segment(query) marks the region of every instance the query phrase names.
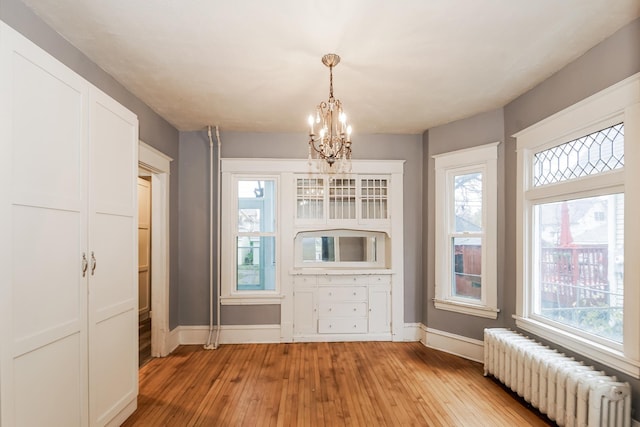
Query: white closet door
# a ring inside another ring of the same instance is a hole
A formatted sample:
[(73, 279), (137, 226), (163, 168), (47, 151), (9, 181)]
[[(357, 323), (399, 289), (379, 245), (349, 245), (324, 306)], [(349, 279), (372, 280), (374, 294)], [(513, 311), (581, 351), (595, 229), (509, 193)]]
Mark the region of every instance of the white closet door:
[(0, 284), (0, 333), (1, 425), (6, 426), (78, 426), (87, 424), (87, 328), (86, 305), (87, 280), (81, 273), (81, 257), (86, 245), (86, 143), (86, 112), (87, 86), (83, 80), (47, 54), (0, 22), (0, 156)]
[(136, 116), (98, 90), (92, 88), (90, 92), (89, 246), (91, 257), (89, 271), (89, 411), (90, 425), (103, 425), (136, 401), (137, 391), (138, 328), (137, 243), (137, 145), (138, 137)]

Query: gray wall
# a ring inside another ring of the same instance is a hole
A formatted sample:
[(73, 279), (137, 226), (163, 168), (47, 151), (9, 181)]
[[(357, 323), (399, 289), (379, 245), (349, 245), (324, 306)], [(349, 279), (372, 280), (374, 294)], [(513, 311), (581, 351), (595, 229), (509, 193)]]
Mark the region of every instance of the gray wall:
[[(200, 325), (208, 323), (209, 279), (208, 244), (209, 144), (206, 130), (199, 132), (180, 132), (180, 139), (180, 299), (180, 325)], [(422, 322), (422, 243), (420, 238), (422, 231), (422, 147), (420, 135), (358, 135), (354, 140), (354, 159), (393, 159), (406, 160), (404, 168), (404, 229), (405, 322)], [(225, 132), (221, 130), (222, 158), (294, 158), (303, 159), (307, 157), (307, 136), (303, 133), (255, 133)], [(280, 309), (279, 305), (261, 306), (224, 306), (221, 313), (221, 324), (280, 324)], [(218, 148), (214, 138), (214, 149)]]
[(177, 298), (178, 284), (178, 190), (178, 131), (99, 67), (47, 25), (19, 0), (0, 0), (0, 19), (36, 44), (87, 80), (135, 113), (139, 119), (139, 138), (174, 159), (171, 165), (170, 212), (171, 241), (170, 311), (170, 325), (172, 329), (178, 325), (178, 302)]

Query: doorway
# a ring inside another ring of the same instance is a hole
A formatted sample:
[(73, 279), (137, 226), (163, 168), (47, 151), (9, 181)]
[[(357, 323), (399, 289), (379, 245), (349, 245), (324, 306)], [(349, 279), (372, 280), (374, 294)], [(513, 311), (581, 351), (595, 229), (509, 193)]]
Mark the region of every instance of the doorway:
[(139, 331), (139, 366), (142, 366), (151, 359), (151, 333), (152, 329), (151, 292), (151, 235), (152, 221), (151, 198), (151, 174), (142, 169), (139, 171), (138, 184), (138, 263)]
[[(169, 279), (170, 275), (169, 224), (169, 213), (170, 163), (172, 159), (144, 142), (139, 141), (139, 179), (146, 181), (149, 185), (150, 202), (149, 207), (149, 233), (148, 266), (149, 293), (143, 297), (148, 298), (150, 325), (150, 357), (164, 357), (173, 349), (170, 338), (169, 319)], [(140, 307), (142, 311), (143, 296), (140, 296)], [(139, 247), (139, 258), (143, 251)]]

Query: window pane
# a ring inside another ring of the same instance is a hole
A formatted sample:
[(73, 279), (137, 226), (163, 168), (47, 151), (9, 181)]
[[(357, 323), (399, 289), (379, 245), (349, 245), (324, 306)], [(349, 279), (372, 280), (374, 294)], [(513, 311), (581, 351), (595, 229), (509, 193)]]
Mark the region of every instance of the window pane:
[(471, 174), (457, 175), (454, 178), (455, 232), (478, 232), (482, 231), (482, 172), (469, 173)]
[(614, 194), (539, 205), (535, 206), (535, 258), (537, 314), (572, 327), (621, 343), (623, 338), (623, 278), (624, 194)]
[(481, 274), (482, 252), (482, 239), (478, 237), (469, 238), (467, 237), (452, 237), (453, 257), (453, 271), (452, 296), (472, 299), (477, 300), (481, 300), (481, 285), (482, 281)]
[(534, 186), (540, 186), (569, 180), (580, 177), (597, 174), (602, 172), (624, 167), (624, 124), (621, 123), (549, 149), (536, 153), (534, 158), (533, 173)]
[(239, 236), (237, 239), (237, 285), (236, 289), (239, 291), (252, 290), (275, 290), (275, 237), (271, 236), (266, 237), (250, 236)]
[(260, 181), (252, 180), (243, 180), (238, 182), (238, 232), (275, 232), (275, 181), (271, 180)]

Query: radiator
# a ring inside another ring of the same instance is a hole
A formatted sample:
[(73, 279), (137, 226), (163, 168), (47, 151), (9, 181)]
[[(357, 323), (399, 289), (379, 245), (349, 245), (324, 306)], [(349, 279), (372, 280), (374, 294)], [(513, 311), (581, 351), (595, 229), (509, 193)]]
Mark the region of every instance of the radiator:
[(631, 426), (631, 389), (629, 384), (617, 381), (616, 377), (610, 376), (585, 364), (509, 329), (493, 328), (484, 330), (484, 376), (492, 375), (559, 426), (580, 426), (599, 427), (603, 426), (626, 427)]

